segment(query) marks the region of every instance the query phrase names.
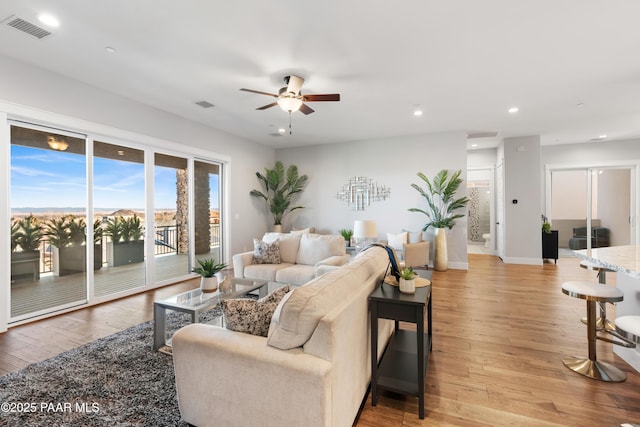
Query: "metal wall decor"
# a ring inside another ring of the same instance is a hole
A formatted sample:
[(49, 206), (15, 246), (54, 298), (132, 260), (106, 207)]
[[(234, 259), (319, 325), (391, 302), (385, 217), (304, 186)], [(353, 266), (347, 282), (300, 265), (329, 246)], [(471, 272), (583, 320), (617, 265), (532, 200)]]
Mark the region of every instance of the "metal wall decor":
[(343, 186), (342, 190), (337, 192), (336, 198), (351, 205), (352, 209), (356, 211), (364, 210), (368, 206), (370, 206), (371, 202), (385, 200), (390, 197), (390, 188), (384, 186), (380, 186), (371, 179), (361, 176), (356, 176), (349, 179), (348, 183)]

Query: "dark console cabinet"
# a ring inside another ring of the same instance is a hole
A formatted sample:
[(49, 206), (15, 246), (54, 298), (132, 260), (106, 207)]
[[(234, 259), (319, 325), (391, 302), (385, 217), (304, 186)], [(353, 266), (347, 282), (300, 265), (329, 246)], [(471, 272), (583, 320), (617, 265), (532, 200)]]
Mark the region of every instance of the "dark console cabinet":
[(554, 263), (557, 263), (558, 255), (558, 230), (551, 230), (549, 233), (542, 231), (542, 259), (554, 259)]

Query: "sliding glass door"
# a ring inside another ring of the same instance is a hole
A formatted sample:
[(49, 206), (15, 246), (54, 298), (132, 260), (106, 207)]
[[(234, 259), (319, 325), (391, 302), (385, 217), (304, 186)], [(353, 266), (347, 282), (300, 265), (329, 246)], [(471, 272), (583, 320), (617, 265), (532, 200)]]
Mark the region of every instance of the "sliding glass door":
[(11, 217), (11, 321), (18, 321), (53, 311), (85, 303), (87, 299), (86, 254), (87, 185), (86, 178), (85, 136), (45, 128), (11, 125), (11, 179), (10, 183)]
[(194, 161), (194, 195), (195, 247), (195, 254), (198, 259), (211, 258), (217, 263), (222, 261), (221, 244), (220, 189), (220, 175), (221, 165), (214, 163), (199, 161)]
[(633, 232), (631, 226), (632, 208), (632, 194), (631, 187), (633, 170), (629, 167), (592, 167), (587, 168), (551, 170), (550, 218), (552, 227), (559, 232), (559, 247), (573, 250), (612, 246), (627, 245), (632, 241)]
[(94, 293), (97, 298), (120, 293), (145, 286), (145, 235), (144, 222), (146, 217), (145, 208), (145, 177), (144, 150), (99, 141), (93, 143), (94, 151), (93, 208), (94, 214)]
[(223, 261), (221, 227), (221, 164), (192, 157), (159, 153), (150, 148), (136, 148), (125, 143), (40, 126), (15, 122), (10, 125), (11, 145), (10, 159), (11, 171), (9, 191), (11, 213), (10, 224), (11, 246), (10, 323), (20, 322), (84, 304), (104, 301), (156, 286), (179, 281), (189, 277), (196, 258), (212, 258), (218, 263)]
[(181, 157), (157, 153), (154, 157), (154, 207), (155, 229), (154, 233), (155, 245), (155, 252), (154, 257), (156, 281), (166, 281), (182, 277), (190, 272), (189, 248), (189, 186), (188, 159)]

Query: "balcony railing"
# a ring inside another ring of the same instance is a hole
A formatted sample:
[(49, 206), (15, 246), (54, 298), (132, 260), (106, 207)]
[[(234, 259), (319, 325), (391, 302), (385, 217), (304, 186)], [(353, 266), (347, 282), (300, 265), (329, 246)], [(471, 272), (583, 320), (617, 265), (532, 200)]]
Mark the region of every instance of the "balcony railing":
[[(177, 225), (170, 225), (168, 226), (159, 226), (155, 228), (155, 248), (154, 255), (163, 255), (177, 252), (178, 229)], [(40, 260), (39, 264), (40, 268), (40, 273), (49, 273), (53, 271), (52, 263), (53, 261), (53, 247), (50, 243), (48, 237), (44, 236), (40, 243)], [(210, 223), (210, 247), (213, 248), (220, 246), (220, 223)], [(102, 239), (102, 245), (103, 251), (106, 251), (106, 243), (110, 237), (104, 236)], [(103, 253), (103, 260), (106, 260), (106, 254)]]

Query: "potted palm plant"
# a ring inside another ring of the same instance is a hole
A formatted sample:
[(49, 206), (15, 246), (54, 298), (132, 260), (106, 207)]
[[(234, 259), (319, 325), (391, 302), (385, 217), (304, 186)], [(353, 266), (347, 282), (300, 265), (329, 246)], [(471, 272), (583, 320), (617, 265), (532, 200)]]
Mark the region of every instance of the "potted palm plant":
[(273, 169), (265, 168), (265, 173), (256, 172), (256, 176), (263, 187), (262, 191), (254, 189), (250, 191), (250, 195), (264, 200), (267, 208), (273, 216), (274, 226), (274, 231), (282, 231), (282, 221), (285, 215), (295, 210), (305, 208), (302, 206), (293, 206), (291, 205), (304, 189), (307, 183), (308, 179), (307, 175), (299, 175), (297, 166), (291, 165), (285, 170), (283, 163), (277, 160)]
[(449, 172), (445, 168), (436, 174), (432, 181), (419, 171), (416, 175), (426, 183), (426, 190), (415, 184), (410, 184), (425, 199), (428, 209), (410, 208), (409, 211), (422, 213), (428, 217), (428, 221), (421, 230), (425, 231), (430, 227), (435, 228), (435, 245), (434, 268), (438, 271), (447, 271), (448, 265), (447, 243), (445, 230), (453, 228), (456, 219), (464, 217), (463, 213), (455, 213), (460, 209), (465, 207), (469, 200), (467, 197), (455, 198), (455, 194), (462, 182), (460, 169), (449, 176)]
[[(62, 276), (69, 274), (84, 272), (86, 268), (86, 221), (82, 218), (77, 218), (73, 215), (66, 215), (62, 217), (51, 219), (47, 224), (47, 229), (46, 233), (53, 248), (52, 265), (52, 270), (55, 275)], [(97, 219), (94, 223), (94, 270), (102, 268), (102, 237), (103, 233), (100, 222)]]
[(213, 259), (209, 258), (210, 259), (196, 259), (199, 266), (192, 269), (192, 272), (199, 274), (201, 277), (201, 283), (200, 287), (203, 292), (213, 292), (217, 290), (219, 283), (223, 282), (224, 278), (218, 277), (218, 273), (222, 270), (227, 267), (227, 264), (221, 263), (216, 263)]
[(104, 230), (104, 234), (110, 236), (110, 240), (107, 244), (107, 261), (110, 266), (120, 266), (135, 263), (139, 263), (144, 261), (144, 241), (142, 238), (144, 233), (140, 218), (135, 215), (135, 213), (132, 217), (126, 218), (119, 216), (109, 219)]
[(11, 247), (12, 251), (11, 258), (11, 280), (16, 280), (22, 276), (32, 276), (34, 280), (40, 279), (40, 244), (44, 234), (39, 219), (32, 215), (29, 215), (22, 219), (13, 221), (11, 227)]

